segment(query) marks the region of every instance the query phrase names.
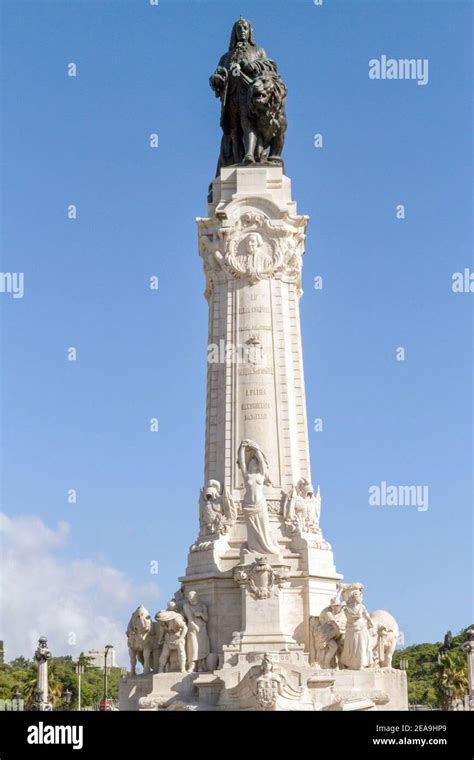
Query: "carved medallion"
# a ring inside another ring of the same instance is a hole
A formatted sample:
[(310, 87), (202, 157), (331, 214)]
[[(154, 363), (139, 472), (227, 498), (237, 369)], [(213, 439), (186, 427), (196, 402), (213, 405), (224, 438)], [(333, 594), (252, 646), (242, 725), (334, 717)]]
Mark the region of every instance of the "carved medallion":
[(259, 210), (244, 212), (233, 225), (227, 226), (217, 219), (201, 220), (200, 253), (203, 258), (207, 280), (206, 297), (209, 297), (220, 271), (228, 277), (244, 279), (253, 284), (263, 279), (278, 276), (285, 276), (297, 284), (299, 294), (301, 290), (301, 273), (305, 234), (300, 218), (271, 220)]

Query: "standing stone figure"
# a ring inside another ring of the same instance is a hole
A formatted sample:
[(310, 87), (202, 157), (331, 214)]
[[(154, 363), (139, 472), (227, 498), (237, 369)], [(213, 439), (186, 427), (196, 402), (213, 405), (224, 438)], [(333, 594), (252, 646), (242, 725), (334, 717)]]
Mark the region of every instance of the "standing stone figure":
[(372, 638), (368, 629), (373, 627), (373, 623), (367, 610), (362, 603), (362, 594), (360, 588), (356, 588), (349, 593), (344, 611), (347, 619), (343, 649), (340, 659), (340, 663), (346, 668), (355, 670), (370, 667), (373, 661), (372, 648)]
[(48, 661), (51, 657), (51, 653), (48, 648), (47, 643), (47, 638), (43, 636), (39, 638), (37, 649), (35, 650), (34, 658), (38, 665), (37, 677), (36, 702), (35, 708), (40, 711), (52, 711), (52, 706), (49, 701), (48, 688)]
[(186, 600), (183, 606), (183, 613), (186, 619), (188, 628), (186, 642), (187, 668), (188, 672), (198, 671), (202, 671), (206, 670), (206, 660), (209, 654), (209, 640), (207, 632), (208, 613), (206, 605), (199, 601), (196, 591), (191, 591), (186, 594)]
[(272, 539), (267, 505), (264, 493), (264, 485), (270, 485), (268, 463), (263, 453), (255, 442), (249, 440), (245, 440), (240, 443), (238, 454), (238, 463), (244, 478), (245, 486), (245, 492), (242, 509), (246, 519), (248, 550), (260, 554), (279, 554), (279, 549)]
[(281, 164), (280, 156), (283, 148), (285, 131), (287, 125), (284, 107), (287, 90), (279, 75), (275, 62), (268, 58), (264, 49), (256, 45), (253, 28), (249, 21), (241, 17), (232, 28), (229, 50), (222, 56), (214, 73), (210, 78), (210, 84), (215, 93), (221, 100), (221, 125), (223, 133), (217, 171), (218, 175), (221, 167), (236, 164), (250, 164), (269, 161), (274, 163)]
[(158, 669), (159, 674), (165, 672), (168, 668), (172, 653), (176, 651), (178, 662), (178, 668), (179, 672), (186, 672), (186, 656), (185, 645), (187, 630), (186, 622), (181, 614), (173, 609), (168, 609), (157, 613), (155, 618), (160, 627), (159, 639), (162, 644), (162, 650), (159, 658)]

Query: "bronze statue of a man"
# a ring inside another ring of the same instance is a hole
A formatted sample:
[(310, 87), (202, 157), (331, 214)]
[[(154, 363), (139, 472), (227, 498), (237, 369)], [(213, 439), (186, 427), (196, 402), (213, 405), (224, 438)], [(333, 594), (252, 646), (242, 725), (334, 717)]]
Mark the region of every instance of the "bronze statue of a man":
[(284, 107), (287, 90), (279, 75), (275, 62), (269, 59), (264, 50), (256, 45), (253, 28), (249, 21), (241, 17), (232, 28), (229, 50), (222, 56), (214, 73), (210, 78), (210, 84), (215, 93), (221, 100), (221, 125), (223, 132), (220, 154), (217, 169), (217, 175), (221, 167), (236, 164), (252, 164), (256, 162), (271, 162), (281, 164), (281, 154), (287, 122)]

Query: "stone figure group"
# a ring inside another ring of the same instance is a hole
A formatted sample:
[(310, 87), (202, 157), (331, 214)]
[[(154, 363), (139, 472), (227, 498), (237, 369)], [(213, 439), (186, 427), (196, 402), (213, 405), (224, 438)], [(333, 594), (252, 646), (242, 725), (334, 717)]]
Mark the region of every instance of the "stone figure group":
[(183, 672), (205, 671), (207, 667), (207, 660), (210, 652), (207, 628), (208, 618), (207, 606), (200, 601), (197, 593), (192, 590), (187, 592), (179, 591), (174, 599), (168, 602), (167, 609), (157, 612), (153, 622), (147, 610), (141, 605), (132, 615), (127, 630), (127, 636), (132, 675), (136, 675), (136, 667), (137, 661), (142, 664), (144, 674), (152, 672), (162, 673), (172, 671)]
[(322, 610), (319, 617), (310, 617), (310, 636), (313, 662), (323, 669), (340, 668), (359, 670), (366, 668), (390, 668), (399, 632), (395, 619), (386, 611), (378, 610), (370, 614), (364, 605), (361, 584), (341, 584), (340, 593), (332, 599), (330, 605)]
[[(236, 521), (240, 511), (245, 519), (247, 530), (247, 547), (249, 551), (262, 555), (279, 555), (279, 549), (271, 529), (268, 507), (264, 491), (265, 486), (271, 485), (267, 458), (258, 443), (249, 439), (241, 440), (238, 450), (237, 463), (243, 477), (244, 492), (241, 506), (236, 504), (230, 490), (215, 479), (210, 479), (205, 487), (201, 490), (199, 504), (200, 526), (198, 541), (192, 547), (192, 551), (207, 549), (216, 538), (227, 534)], [(318, 539), (320, 548), (331, 548), (324, 540), (319, 525), (321, 509), (321, 498), (319, 487), (316, 492), (308, 479), (300, 478), (282, 498), (281, 512), (285, 526), (290, 535), (313, 534), (313, 539)]]

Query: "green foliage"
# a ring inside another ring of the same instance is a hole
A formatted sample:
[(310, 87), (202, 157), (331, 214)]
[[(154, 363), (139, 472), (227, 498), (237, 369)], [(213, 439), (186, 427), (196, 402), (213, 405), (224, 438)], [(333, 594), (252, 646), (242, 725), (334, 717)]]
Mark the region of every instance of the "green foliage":
[(21, 657), (13, 661), (9, 665), (5, 664), (0, 664), (0, 699), (11, 699), (14, 692), (19, 689), (24, 699), (28, 684), (34, 678), (36, 687), (36, 674), (37, 670), (34, 662)]
[(460, 647), (456, 647), (443, 654), (437, 665), (436, 672), (435, 687), (439, 703), (447, 707), (447, 697), (446, 690), (449, 686), (452, 690), (452, 696), (456, 699), (461, 699), (465, 696), (468, 686), (467, 663), (465, 654)]
[[(37, 666), (34, 661), (20, 657), (7, 664), (0, 664), (0, 699), (10, 699), (17, 688), (20, 692), (25, 703), (25, 709), (32, 708), (37, 679)], [(64, 704), (63, 695), (66, 689), (70, 690), (72, 694), (70, 709), (77, 709), (78, 697), (78, 680), (75, 670), (75, 663), (71, 656), (52, 657), (48, 663), (48, 681), (50, 697), (54, 707), (61, 709)], [(86, 657), (82, 654), (80, 658), (84, 666), (84, 673), (82, 677), (81, 700), (81, 708), (87, 708), (104, 697), (104, 677), (102, 669), (91, 666)], [(108, 696), (117, 700), (121, 673), (120, 668), (111, 668), (108, 680)]]
[(472, 626), (468, 626), (453, 638), (452, 646), (446, 654), (442, 654), (442, 643), (438, 642), (434, 644), (426, 643), (411, 646), (395, 652), (393, 660), (394, 667), (399, 668), (401, 657), (408, 661), (407, 677), (408, 681), (408, 698), (410, 704), (422, 704), (441, 709), (446, 709), (446, 694), (445, 689), (447, 685), (453, 686), (453, 697), (462, 698), (467, 691), (467, 658), (461, 647), (465, 639), (465, 632)]

